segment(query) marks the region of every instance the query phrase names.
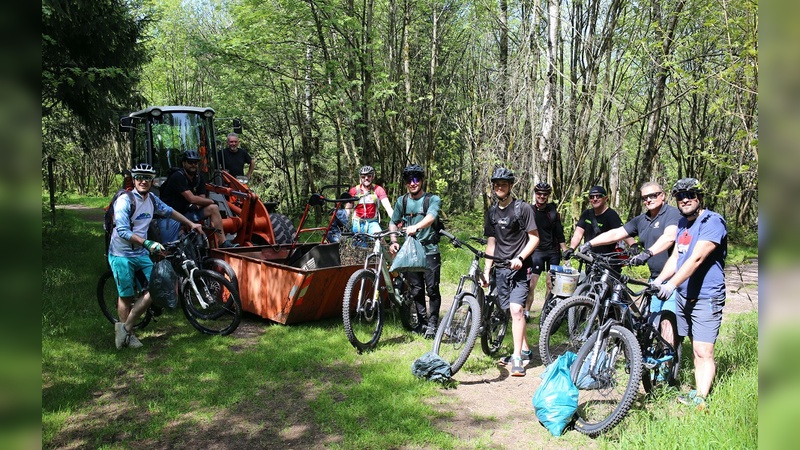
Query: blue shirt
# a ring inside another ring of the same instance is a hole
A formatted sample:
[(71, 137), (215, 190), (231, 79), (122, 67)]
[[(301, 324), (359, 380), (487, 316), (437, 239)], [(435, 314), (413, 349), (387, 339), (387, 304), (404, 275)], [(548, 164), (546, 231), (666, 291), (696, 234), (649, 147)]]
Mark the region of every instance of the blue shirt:
[(109, 254), (116, 256), (129, 257), (148, 255), (148, 250), (138, 244), (134, 245), (129, 241), (134, 234), (147, 240), (147, 231), (154, 216), (169, 217), (172, 213), (173, 209), (167, 205), (151, 192), (147, 195), (153, 199), (145, 199), (138, 191), (133, 190), (134, 205), (130, 203), (130, 195), (120, 195), (114, 203), (114, 217), (115, 227), (110, 239)]
[(724, 298), (725, 294), (724, 266), (727, 253), (727, 242), (728, 234), (725, 220), (719, 214), (705, 209), (695, 221), (690, 222), (683, 216), (678, 223), (678, 230), (675, 244), (678, 255), (676, 270), (680, 269), (693, 252), (698, 241), (708, 241), (718, 244), (689, 278), (677, 287), (680, 294), (687, 299), (699, 299)]

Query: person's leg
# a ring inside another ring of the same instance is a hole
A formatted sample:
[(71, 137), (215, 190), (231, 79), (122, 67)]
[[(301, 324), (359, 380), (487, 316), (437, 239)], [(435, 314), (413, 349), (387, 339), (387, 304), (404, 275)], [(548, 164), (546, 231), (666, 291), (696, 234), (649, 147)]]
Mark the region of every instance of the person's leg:
[(715, 376), (716, 368), (714, 356), (714, 343), (702, 342), (692, 338), (692, 343), (695, 372), (695, 379), (697, 396), (706, 398), (711, 388), (713, 380)]
[(529, 319), (530, 309), (534, 302), (535, 294), (535, 289), (539, 279), (540, 275), (539, 273), (532, 272), (530, 278), (529, 287), (529, 291), (524, 308), (524, 315)]
[(441, 305), (440, 282), (441, 260), (440, 254), (436, 254), (426, 255), (427, 263), (430, 270), (424, 272), (424, 278), (425, 288), (429, 301), (430, 306), (429, 311), (428, 328), (426, 332), (426, 337), (431, 338), (435, 337), (435, 333), (439, 322), (440, 309)]
[(526, 274), (522, 271), (518, 271), (511, 281), (512, 288), (510, 294), (510, 312), (512, 324), (512, 328), (513, 344), (514, 348), (512, 356), (512, 376), (525, 376), (525, 370), (522, 366), (522, 352), (528, 354), (530, 351), (526, 336), (526, 323), (523, 311), (526, 299), (528, 295), (529, 285)]
[(212, 204), (203, 208), (203, 218), (210, 218), (211, 226), (215, 228), (215, 235), (217, 247), (221, 247), (225, 240), (225, 236), (223, 228), (222, 220), (219, 208), (217, 204)]
[[(135, 325), (138, 320), (147, 310), (151, 303), (151, 297), (148, 291), (145, 289), (140, 297), (135, 299), (128, 315), (124, 322), (125, 329), (131, 336)], [(140, 270), (143, 274), (145, 278), (149, 282), (153, 266), (153, 263), (147, 255), (143, 255), (135, 258), (130, 258), (134, 271)], [(134, 337), (135, 342), (139, 341)]]
[(171, 218), (160, 218), (158, 221), (158, 226), (162, 243), (171, 242), (178, 240), (180, 233), (181, 223)]
[(131, 309), (131, 305), (136, 288), (135, 283), (133, 266), (130, 262), (128, 258), (111, 255), (109, 255), (108, 260), (117, 289), (118, 296), (117, 307), (119, 321), (124, 323), (129, 315)]

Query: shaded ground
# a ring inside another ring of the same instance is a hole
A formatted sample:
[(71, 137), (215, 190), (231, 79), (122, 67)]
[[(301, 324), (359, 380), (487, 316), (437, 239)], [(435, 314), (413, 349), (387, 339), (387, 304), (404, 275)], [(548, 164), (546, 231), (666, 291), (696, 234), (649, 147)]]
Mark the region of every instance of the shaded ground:
[[(456, 389), (442, 389), (443, 397), (432, 400), (436, 408), (452, 414), (435, 426), (455, 436), (479, 442), (480, 448), (593, 448), (595, 443), (581, 438), (579, 445), (568, 433), (560, 438), (553, 438), (537, 421), (531, 403), (532, 396), (541, 381), (539, 377), (544, 369), (540, 361), (535, 359), (528, 366), (527, 375), (521, 378), (511, 377), (504, 367), (498, 366), (481, 375), (460, 372), (454, 377), (458, 382)], [(308, 408), (307, 396), (314, 395), (313, 386), (298, 387), (289, 391), (255, 393), (257, 410), (250, 410), (245, 406), (235, 411), (219, 411), (210, 415), (214, 418), (190, 429), (180, 425), (168, 430), (160, 442), (131, 441), (146, 448), (210, 448), (233, 449), (268, 448), (278, 443), (289, 448), (325, 448), (327, 444), (341, 442), (341, 436), (323, 433), (310, 421), (314, 414)], [(144, 423), (148, 417), (133, 417), (128, 391), (135, 375), (122, 373), (112, 391), (96, 394), (97, 407), (90, 416), (71, 417), (66, 428), (53, 442), (53, 448), (80, 448), (87, 442), (83, 439), (99, 424), (111, 420), (137, 420)], [(723, 320), (727, 320), (731, 315), (747, 311), (758, 311), (758, 260), (740, 266), (730, 266), (726, 269), (728, 293)], [(244, 350), (264, 332), (264, 322), (251, 316), (244, 319), (236, 334), (242, 340), (237, 349)], [(330, 380), (355, 376), (351, 368), (326, 366), (315, 368), (330, 373)], [(103, 210), (70, 205), (64, 208), (77, 210), (87, 220), (102, 221)], [(443, 311), (451, 303), (455, 286), (447, 283), (443, 288)], [(113, 441), (128, 441), (132, 436), (114, 436)], [(213, 445), (209, 446), (208, 436), (214, 436)], [(287, 403), (294, 405), (289, 411), (285, 407)], [(271, 403), (275, 408), (264, 408)]]

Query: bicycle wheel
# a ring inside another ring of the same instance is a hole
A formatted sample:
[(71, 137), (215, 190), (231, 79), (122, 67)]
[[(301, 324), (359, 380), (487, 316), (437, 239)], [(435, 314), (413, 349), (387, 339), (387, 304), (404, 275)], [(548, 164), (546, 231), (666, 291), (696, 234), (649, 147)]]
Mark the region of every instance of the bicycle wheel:
[(482, 312), (485, 319), (481, 335), (481, 344), (483, 352), (488, 356), (494, 356), (500, 350), (508, 327), (509, 318), (509, 314), (500, 307), (498, 300), (495, 296), (487, 296), (484, 306), (487, 310)]
[(239, 286), (238, 279), (234, 270), (225, 260), (218, 258), (210, 258), (210, 257), (203, 260), (202, 268), (208, 270), (214, 271), (222, 275), (231, 282), (238, 292)]
[(342, 310), (345, 333), (349, 341), (360, 353), (374, 349), (380, 338), (384, 322), (384, 312), (379, 293), (379, 277), (377, 273), (368, 269), (359, 269), (351, 275), (345, 287)]
[[(113, 324), (118, 322), (118, 312), (117, 308), (118, 294), (117, 286), (110, 269), (100, 276), (97, 286), (97, 297), (100, 309), (105, 317)], [(138, 322), (134, 325), (134, 329), (142, 329), (152, 320), (153, 316), (152, 310), (149, 308), (140, 318)]]
[[(601, 338), (599, 350), (595, 356), (595, 345), (598, 332), (594, 333), (579, 351), (570, 371), (571, 378), (579, 389), (578, 407), (576, 413), (577, 417), (575, 429), (594, 438), (611, 429), (621, 421), (630, 409), (638, 390), (638, 385), (641, 378), (642, 362), (640, 347), (633, 333), (626, 328), (614, 324)], [(596, 359), (595, 369), (589, 368)]]
[(419, 318), (416, 311), (416, 306), (410, 295), (408, 285), (403, 276), (402, 282), (395, 285), (395, 289), (399, 293), (401, 301), (399, 309), (401, 323), (404, 329), (408, 331), (416, 330), (419, 325)]
[[(642, 346), (643, 350), (643, 362), (642, 381), (645, 392), (649, 393), (658, 387), (663, 385), (674, 386), (678, 385), (678, 375), (680, 367), (680, 361), (682, 357), (682, 347), (679, 342), (675, 347), (675, 353), (671, 352), (667, 346), (659, 339), (654, 335)], [(669, 311), (669, 325), (672, 329), (674, 339), (680, 341), (677, 332), (677, 327), (674, 315)], [(663, 324), (659, 324), (658, 331), (660, 333)]]
[(543, 303), (538, 323), (539, 327), (540, 335), (542, 328), (547, 316), (552, 310), (561, 298), (554, 295), (550, 292), (548, 292)]
[(222, 275), (214, 271), (206, 270), (196, 270), (193, 274), (194, 287), (188, 278), (182, 280), (180, 295), (182, 308), (187, 319), (197, 330), (205, 334), (218, 335), (227, 335), (235, 331), (239, 324), (242, 316), (242, 307), (238, 292), (232, 283)]
[(475, 297), (466, 293), (461, 293), (455, 297), (451, 310), (445, 317), (443, 322), (439, 326), (434, 341), (432, 351), (450, 364), (451, 368), (451, 376), (458, 372), (466, 361), (475, 343), (480, 327), (480, 307)]
[(559, 356), (569, 351), (576, 353), (591, 333), (599, 328), (599, 318), (596, 317), (592, 323), (587, 323), (594, 308), (599, 305), (593, 298), (584, 296), (577, 296), (560, 300), (553, 308), (547, 316), (541, 328), (539, 339), (539, 347), (540, 357), (544, 365), (549, 365)]

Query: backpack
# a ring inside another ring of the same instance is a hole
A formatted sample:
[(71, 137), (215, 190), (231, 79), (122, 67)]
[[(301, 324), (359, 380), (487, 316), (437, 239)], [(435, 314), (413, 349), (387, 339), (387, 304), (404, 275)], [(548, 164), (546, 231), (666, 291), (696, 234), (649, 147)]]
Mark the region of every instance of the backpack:
[[(105, 254), (108, 255), (110, 244), (111, 235), (116, 225), (114, 219), (114, 205), (118, 198), (123, 194), (128, 195), (131, 204), (135, 206), (135, 199), (131, 189), (120, 189), (113, 195), (109, 204), (105, 207), (104, 218), (105, 246)], [(129, 220), (132, 220), (135, 208), (132, 208), (129, 214)], [(155, 209), (155, 201), (149, 194), (148, 197), (153, 204)], [(151, 228), (153, 228), (151, 223)]]
[[(516, 223), (518, 228), (516, 229), (525, 229), (524, 225), (521, 218), (521, 208), (523, 201), (519, 199), (514, 199), (513, 203), (514, 213), (513, 223)], [(497, 208), (497, 204), (495, 203), (490, 207), (489, 212), (490, 222), (494, 227), (497, 223), (496, 214)]]
[[(438, 244), (441, 236), (438, 231), (446, 229), (438, 214), (431, 227), (434, 232), (431, 238), (429, 239), (431, 243)], [(433, 194), (426, 192), (423, 197), (423, 209), (422, 213), (408, 214), (408, 216), (423, 215), (423, 218), (426, 214), (430, 203), (430, 199)], [(404, 194), (402, 198), (402, 217), (406, 217), (407, 203), (409, 194)]]

